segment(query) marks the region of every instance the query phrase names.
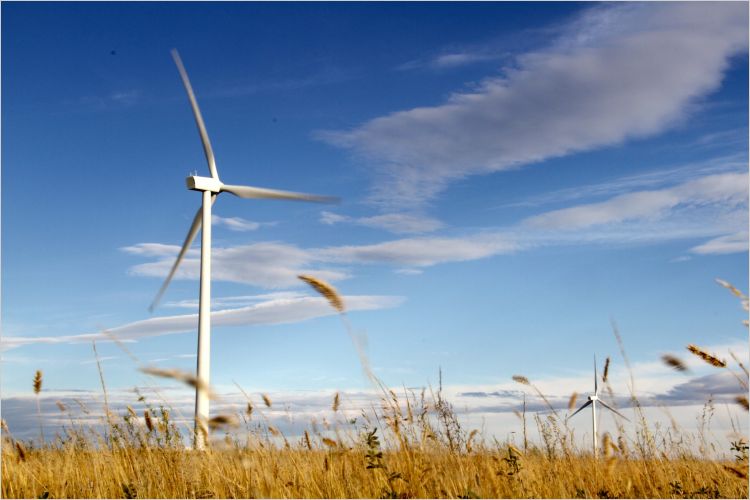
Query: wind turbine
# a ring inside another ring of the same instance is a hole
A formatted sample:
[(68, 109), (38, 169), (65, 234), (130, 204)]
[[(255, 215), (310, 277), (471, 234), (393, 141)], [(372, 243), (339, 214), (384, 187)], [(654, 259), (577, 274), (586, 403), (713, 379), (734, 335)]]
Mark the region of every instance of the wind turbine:
[(177, 50), (173, 49), (171, 53), (179, 72), (190, 102), (211, 176), (203, 177), (192, 175), (186, 178), (187, 189), (202, 192), (202, 207), (198, 209), (182, 246), (172, 267), (149, 309), (152, 313), (164, 294), (184, 256), (201, 228), (201, 255), (198, 342), (197, 353), (197, 374), (194, 433), (196, 449), (204, 449), (206, 437), (199, 427), (207, 423), (209, 412), (208, 395), (207, 391), (210, 371), (210, 339), (211, 219), (212, 206), (220, 192), (227, 192), (241, 198), (274, 199), (316, 202), (336, 202), (337, 198), (248, 186), (223, 184), (219, 178), (213, 152), (202, 116), (186, 71)]
[(570, 419), (582, 410), (590, 405), (592, 406), (593, 445), (594, 453), (594, 457), (598, 459), (597, 419), (596, 416), (596, 406), (597, 402), (607, 409), (621, 417), (627, 421), (629, 421), (626, 417), (619, 412), (608, 405), (597, 396), (599, 392), (596, 359), (594, 356), (594, 387), (595, 391), (593, 395), (589, 395), (586, 403), (585, 403), (566, 419)]

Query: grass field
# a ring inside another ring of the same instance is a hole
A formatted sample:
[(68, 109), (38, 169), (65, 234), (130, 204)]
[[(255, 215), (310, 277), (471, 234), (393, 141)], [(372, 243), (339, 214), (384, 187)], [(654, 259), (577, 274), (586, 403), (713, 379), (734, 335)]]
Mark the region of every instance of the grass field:
[[(565, 422), (551, 414), (532, 418), (542, 440), (524, 447), (481, 437), (477, 431), (464, 431), (450, 404), (440, 394), (400, 398), (386, 388), (377, 411), (355, 428), (321, 430), (314, 425), (292, 440), (267, 423), (257, 422), (248, 433), (240, 431), (238, 415), (217, 416), (210, 423), (214, 437), (206, 452), (185, 448), (182, 435), (167, 411), (153, 408), (141, 415), (130, 408), (120, 415), (109, 414), (109, 424), (95, 428), (76, 425), (74, 420), (57, 439), (42, 446), (15, 440), (5, 431), (2, 450), (2, 495), (6, 498), (238, 498), (265, 497), (310, 498), (619, 498), (747, 498), (747, 445), (737, 441), (728, 455), (733, 458), (722, 461), (703, 460), (693, 455), (686, 436), (672, 435), (669, 441), (651, 431), (644, 422), (633, 434), (622, 427), (619, 436), (603, 435), (598, 459), (589, 450), (577, 447)], [(240, 417), (247, 424), (254, 422), (251, 407)], [(332, 410), (338, 411), (338, 395), (332, 400)]]
[[(314, 422), (295, 436), (285, 436), (248, 402), (243, 414), (217, 415), (201, 427), (213, 437), (204, 452), (186, 447), (189, 430), (183, 419), (181, 430), (165, 406), (153, 407), (141, 396), (138, 413), (130, 405), (116, 412), (106, 410), (98, 425), (81, 424), (66, 406), (58, 402), (59, 411), (70, 421), (52, 438), (40, 439), (44, 432), (40, 421), (39, 440), (16, 440), (3, 420), (2, 429), (2, 497), (7, 498), (251, 498), (255, 497), (322, 498), (748, 498), (748, 441), (737, 438), (718, 460), (704, 459), (707, 426), (702, 425), (697, 435), (683, 431), (676, 424), (663, 430), (649, 424), (635, 394), (630, 394), (637, 421), (630, 423), (616, 417), (617, 432), (601, 434), (598, 454), (580, 444), (564, 417), (550, 405), (548, 413), (518, 413), (520, 445), (464, 428), (451, 403), (443, 396), (442, 385), (433, 391), (394, 393), (372, 374), (361, 350), (363, 366), (379, 392), (379, 404), (361, 412), (357, 425), (341, 425), (349, 420), (343, 413), (338, 392), (331, 399), (331, 410), (336, 419), (322, 428)], [(747, 417), (748, 370), (733, 354), (736, 367), (694, 345), (687, 346), (690, 353), (718, 370), (730, 370), (738, 382), (737, 408)], [(173, 370), (141, 369), (146, 373), (200, 386), (192, 375)], [(513, 380), (534, 390), (542, 401), (548, 400), (525, 376), (515, 375)], [(344, 307), (331, 288), (321, 291), (342, 314)], [(677, 370), (685, 369), (681, 359), (667, 354), (662, 361)], [(38, 397), (44, 382), (39, 370), (31, 383)], [(610, 391), (606, 361), (601, 383)], [(747, 298), (733, 287), (729, 289), (747, 304)], [(526, 439), (533, 429), (539, 440)], [(264, 406), (271, 408), (272, 402), (264, 395)], [(575, 397), (571, 397), (568, 410), (574, 409)]]

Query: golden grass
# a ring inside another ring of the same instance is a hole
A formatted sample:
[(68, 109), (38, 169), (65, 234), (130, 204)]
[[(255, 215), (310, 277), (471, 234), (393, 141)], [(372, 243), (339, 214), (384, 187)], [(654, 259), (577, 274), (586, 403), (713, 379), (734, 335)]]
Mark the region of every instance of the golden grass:
[(703, 349), (693, 344), (689, 344), (687, 347), (688, 351), (689, 351), (698, 357), (702, 359), (707, 363), (718, 368), (724, 368), (727, 366), (726, 361), (720, 359), (714, 355), (709, 353)]
[(342, 314), (345, 310), (345, 308), (343, 300), (334, 287), (323, 280), (309, 275), (299, 275), (298, 278), (307, 283), (319, 293), (326, 298), (332, 307)]
[[(728, 459), (708, 460), (696, 455), (689, 445), (705, 438), (682, 433), (676, 426), (669, 429), (669, 436), (649, 427), (635, 394), (631, 394), (634, 408), (642, 417), (628, 433), (620, 423), (615, 436), (602, 434), (601, 460), (586, 445), (576, 446), (573, 431), (566, 426), (543, 393), (525, 375), (513, 375), (512, 380), (533, 389), (551, 410), (533, 414), (540, 440), (536, 444), (527, 438), (526, 396), (519, 417), (523, 426), (523, 452), (511, 441), (499, 442), (476, 429), (465, 429), (442, 392), (442, 376), (437, 393), (405, 393), (402, 399), (373, 376), (381, 392), (381, 406), (362, 413), (357, 425), (338, 426), (347, 416), (338, 391), (333, 397), (334, 422), (322, 433), (314, 422), (298, 436), (286, 436), (263, 416), (253, 421), (253, 405), (243, 389), (247, 402), (237, 414), (219, 415), (199, 424), (199, 433), (214, 431), (206, 451), (189, 450), (166, 408), (155, 409), (144, 400), (143, 423), (130, 405), (118, 415), (105, 412), (99, 427), (83, 428), (72, 420), (54, 440), (22, 441), (15, 439), (2, 419), (1, 497), (5, 498), (516, 498), (748, 498), (748, 448), (746, 439), (733, 442)], [(142, 371), (200, 387), (201, 382), (189, 373), (146, 367)], [(732, 370), (718, 358), (691, 344), (689, 350), (716, 368)], [(341, 314), (345, 310), (335, 291), (305, 280), (322, 293)], [(748, 370), (733, 354), (742, 372), (735, 375), (746, 393)], [(664, 355), (664, 363), (678, 370), (685, 365), (675, 356)], [(36, 372), (33, 387), (38, 403), (43, 374)], [(747, 394), (736, 397), (736, 402), (747, 412)], [(628, 369), (621, 337), (615, 328), (615, 336)], [(573, 410), (578, 395), (573, 392), (567, 404)], [(610, 358), (606, 360), (603, 381), (608, 379)], [(262, 393), (263, 404), (271, 409), (271, 399)], [(78, 400), (82, 412), (89, 416), (90, 410)], [(60, 402), (60, 412), (71, 412)], [(241, 418), (247, 427), (237, 429)]]
[(51, 498), (383, 498), (670, 498), (747, 498), (747, 469), (732, 463), (709, 462), (695, 459), (653, 460), (620, 459), (616, 455), (604, 462), (585, 456), (548, 458), (544, 453), (522, 453), (516, 449), (482, 449), (469, 453), (449, 453), (444, 450), (410, 449), (383, 452), (379, 460), (383, 466), (368, 468), (366, 447), (343, 449), (335, 444), (325, 449), (290, 448), (230, 449), (201, 452), (162, 448), (79, 450), (73, 448), (37, 450), (26, 454), (25, 460), (20, 461), (5, 447), (2, 453), (2, 493), (5, 498), (35, 498), (47, 495)]

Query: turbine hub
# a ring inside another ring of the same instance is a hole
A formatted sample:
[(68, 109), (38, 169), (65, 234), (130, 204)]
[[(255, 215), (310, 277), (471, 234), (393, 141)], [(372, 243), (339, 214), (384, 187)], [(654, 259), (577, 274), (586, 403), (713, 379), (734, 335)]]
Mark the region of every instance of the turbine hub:
[(186, 177), (186, 183), (189, 190), (204, 191), (209, 191), (215, 193), (219, 193), (223, 184), (218, 179), (211, 177), (191, 176)]

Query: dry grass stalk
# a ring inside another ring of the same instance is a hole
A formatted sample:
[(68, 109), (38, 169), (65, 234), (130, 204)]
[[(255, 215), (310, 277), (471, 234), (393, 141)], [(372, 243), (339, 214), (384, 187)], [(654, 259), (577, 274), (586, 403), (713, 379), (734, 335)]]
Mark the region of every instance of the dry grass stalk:
[(9, 429), (5, 420), (6, 419), (0, 419), (0, 427), (4, 432), (9, 433), (10, 433)]
[(25, 448), (22, 443), (21, 443), (17, 441), (15, 443), (15, 447), (17, 452), (18, 458), (22, 461), (26, 461), (27, 457), (27, 452)]
[(720, 368), (725, 368), (727, 365), (725, 361), (721, 360), (715, 356), (708, 353), (708, 352), (693, 344), (688, 344), (687, 349), (693, 354), (702, 359), (707, 363), (713, 366)]
[(311, 440), (310, 439), (309, 433), (306, 429), (304, 432), (304, 443), (306, 447), (308, 450), (312, 450)]
[(154, 430), (154, 426), (152, 418), (148, 409), (144, 409), (144, 416), (145, 424), (149, 432), (151, 432)]
[(44, 436), (43, 426), (41, 414), (40, 401), (39, 395), (42, 389), (43, 375), (41, 370), (36, 370), (35, 375), (33, 379), (33, 391), (36, 397), (36, 401), (38, 418), (39, 423), (40, 433), (42, 444), (45, 441)]
[(265, 405), (269, 408), (272, 406), (272, 402), (270, 398), (266, 394), (262, 394), (262, 398)]
[(327, 446), (331, 448), (334, 448), (338, 446), (338, 444), (335, 440), (328, 438), (324, 438), (326, 437), (322, 438), (322, 442)]
[(572, 411), (574, 408), (577, 400), (578, 394), (578, 393), (574, 391), (571, 395), (569, 399), (568, 406), (568, 411)]
[(340, 403), (340, 396), (338, 392), (337, 392), (334, 397), (332, 407), (332, 411), (336, 413), (339, 409)]
[(687, 366), (680, 359), (675, 356), (668, 354), (664, 354), (661, 359), (668, 366), (680, 372), (684, 372), (688, 370)]
[(164, 369), (153, 367), (143, 367), (139, 370), (147, 374), (159, 377), (177, 380), (197, 389), (205, 391), (207, 394), (209, 399), (217, 399), (216, 395), (208, 385), (202, 380), (187, 372), (185, 372), (175, 369)]
[(738, 289), (728, 282), (724, 280), (718, 278), (714, 280), (720, 285), (726, 288), (731, 291), (734, 295), (740, 298), (746, 298), (746, 296)]
[(726, 465), (724, 465), (723, 468), (737, 477), (741, 479), (747, 479), (748, 475), (746, 469), (742, 469), (738, 467)]
[(137, 418), (137, 414), (133, 408), (129, 405), (127, 405), (126, 408), (128, 412), (132, 417)]
[(515, 382), (525, 385), (530, 385), (530, 383), (529, 379), (524, 376), (520, 375), (513, 375), (512, 378)]
[(320, 294), (326, 298), (331, 306), (342, 314), (345, 310), (344, 302), (341, 297), (333, 286), (322, 280), (309, 275), (299, 275), (298, 278), (307, 283)]
[(273, 436), (277, 437), (281, 435), (281, 432), (273, 426), (268, 425), (268, 430)]

